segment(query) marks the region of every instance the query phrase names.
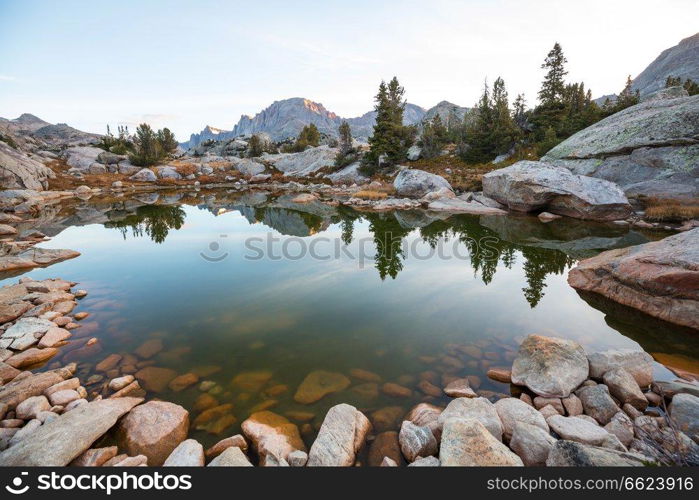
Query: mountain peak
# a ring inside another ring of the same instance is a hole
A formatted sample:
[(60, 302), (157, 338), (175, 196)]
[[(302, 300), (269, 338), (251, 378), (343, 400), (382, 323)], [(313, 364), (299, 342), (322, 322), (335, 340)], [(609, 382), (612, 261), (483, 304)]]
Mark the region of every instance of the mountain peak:
[(676, 46), (666, 49), (644, 70), (633, 80), (633, 88), (638, 90), (642, 96), (664, 88), (666, 79), (670, 76), (699, 81), (699, 47), (699, 32), (680, 41)]

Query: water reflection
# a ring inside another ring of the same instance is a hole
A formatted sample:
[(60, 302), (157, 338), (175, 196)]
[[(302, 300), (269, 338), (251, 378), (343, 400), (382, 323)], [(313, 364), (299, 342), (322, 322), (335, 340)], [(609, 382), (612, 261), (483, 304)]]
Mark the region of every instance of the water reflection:
[(185, 211), (179, 206), (146, 205), (136, 208), (134, 214), (127, 215), (123, 220), (105, 223), (105, 227), (114, 228), (120, 231), (125, 240), (130, 231), (132, 237), (142, 237), (146, 235), (154, 242), (159, 244), (164, 242), (171, 230), (178, 230), (183, 226), (185, 219)]

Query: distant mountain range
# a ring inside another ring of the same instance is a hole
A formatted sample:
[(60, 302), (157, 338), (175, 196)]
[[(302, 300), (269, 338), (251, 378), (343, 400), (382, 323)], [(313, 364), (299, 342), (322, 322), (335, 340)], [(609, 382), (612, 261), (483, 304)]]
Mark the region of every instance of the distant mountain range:
[(54, 124), (47, 122), (32, 114), (26, 113), (14, 119), (0, 118), (0, 134), (10, 137), (18, 144), (29, 149), (37, 149), (43, 147), (61, 147), (80, 144), (93, 144), (99, 142), (101, 136), (76, 129), (64, 123)]
[[(224, 140), (243, 135), (262, 133), (268, 134), (274, 142), (298, 136), (303, 127), (311, 123), (315, 124), (320, 132), (332, 136), (337, 136), (337, 130), (343, 119), (335, 113), (326, 109), (322, 104), (303, 98), (292, 98), (276, 101), (253, 117), (244, 114), (231, 130), (223, 130), (207, 126), (199, 133), (191, 135), (189, 141), (180, 144), (184, 148), (193, 147), (207, 140)], [(345, 118), (351, 127), (353, 136), (357, 138), (368, 138), (372, 133), (376, 115), (376, 111), (370, 111), (359, 117)], [(404, 123), (408, 125), (420, 123), (428, 111), (419, 106), (408, 103), (405, 108), (404, 117)]]

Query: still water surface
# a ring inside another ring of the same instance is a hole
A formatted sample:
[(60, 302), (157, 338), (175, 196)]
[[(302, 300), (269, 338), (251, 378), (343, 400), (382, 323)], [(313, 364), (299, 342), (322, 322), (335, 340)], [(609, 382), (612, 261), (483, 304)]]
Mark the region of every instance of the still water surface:
[[(160, 339), (164, 349), (144, 363), (173, 370), (178, 374), (197, 372), (219, 404), (232, 403), (227, 419), (193, 431), (193, 436), (208, 444), (235, 432), (251, 411), (263, 408), (305, 420), (317, 414), (310, 427), (318, 427), (327, 408), (341, 401), (353, 404), (369, 413), (390, 407), (400, 416), (417, 402), (446, 403), (446, 397), (426, 395), (417, 385), (424, 379), (441, 388), (452, 376), (469, 376), (479, 390), (510, 393), (507, 385), (488, 380), (485, 373), (489, 367), (509, 367), (520, 340), (530, 332), (576, 339), (588, 350), (639, 346), (656, 355), (681, 355), (693, 364), (697, 358), (697, 342), (669, 327), (628, 311), (617, 311), (603, 303), (593, 307), (566, 284), (567, 272), (577, 260), (603, 249), (645, 242), (647, 237), (624, 228), (563, 220), (546, 225), (531, 217), (432, 216), (421, 212), (363, 214), (345, 208), (316, 204), (297, 206), (282, 198), (251, 206), (243, 200), (208, 200), (197, 205), (81, 204), (38, 226), (54, 238), (42, 246), (79, 250), (81, 257), (26, 274), (34, 278), (57, 277), (78, 281), (89, 293), (76, 310), (92, 313), (74, 333), (74, 340), (98, 337), (99, 351), (91, 350), (79, 356), (81, 377), (96, 373), (93, 366), (111, 353), (132, 354), (147, 340)], [(316, 369), (347, 375), (351, 385), (312, 404), (298, 404), (293, 396), (305, 376)], [(178, 392), (167, 389), (149, 395), (176, 402), (191, 409), (202, 393), (198, 383)], [(397, 382), (413, 391), (409, 397), (390, 396), (381, 391), (382, 382)], [(364, 369), (381, 377), (378, 384), (351, 376), (351, 369)], [(672, 374), (658, 363), (656, 376), (671, 379)], [(299, 255), (315, 241), (315, 255)], [(68, 350), (60, 361), (73, 360)], [(245, 373), (256, 372), (251, 384)], [(278, 258), (284, 249), (292, 258)], [(333, 253), (346, 245), (347, 252)]]

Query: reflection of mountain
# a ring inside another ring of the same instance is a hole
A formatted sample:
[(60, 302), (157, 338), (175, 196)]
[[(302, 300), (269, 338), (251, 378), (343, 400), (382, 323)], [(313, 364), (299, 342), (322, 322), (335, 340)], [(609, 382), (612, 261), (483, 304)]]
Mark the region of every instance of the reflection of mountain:
[(599, 294), (581, 291), (577, 291), (578, 295), (592, 307), (604, 313), (606, 322), (610, 327), (641, 345), (644, 350), (652, 354), (657, 353), (680, 353), (690, 358), (699, 359), (699, 338), (694, 330), (667, 323), (654, 317), (648, 316), (639, 311), (610, 300)]

